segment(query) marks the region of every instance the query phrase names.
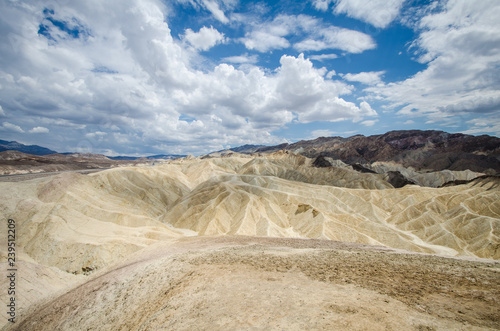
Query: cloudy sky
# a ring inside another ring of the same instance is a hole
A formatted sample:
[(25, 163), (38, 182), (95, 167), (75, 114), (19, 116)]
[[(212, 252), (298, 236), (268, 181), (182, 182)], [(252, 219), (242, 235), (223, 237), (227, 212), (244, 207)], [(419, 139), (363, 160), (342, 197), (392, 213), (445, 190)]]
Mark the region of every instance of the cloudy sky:
[(472, 134), (500, 135), (500, 0), (415, 1), (411, 0), (345, 0), (263, 1), (223, 0), (42, 0), (0, 0), (0, 139), (45, 146), (60, 152), (72, 151), (102, 153), (109, 155), (198, 154), (246, 144), (275, 144), (325, 136), (368, 135), (403, 129), (431, 129)]

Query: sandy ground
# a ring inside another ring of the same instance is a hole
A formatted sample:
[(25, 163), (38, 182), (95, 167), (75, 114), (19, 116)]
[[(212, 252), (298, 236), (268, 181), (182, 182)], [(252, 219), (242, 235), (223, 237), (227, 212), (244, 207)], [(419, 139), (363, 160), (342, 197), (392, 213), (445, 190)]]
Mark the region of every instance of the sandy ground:
[[(186, 159), (155, 167), (117, 168), (86, 175), (67, 173), (16, 182), (0, 182), (0, 213), (6, 219), (14, 219), (16, 226), (16, 277), (17, 323), (9, 324), (6, 313), (0, 314), (0, 327), (6, 330), (475, 330), (500, 329), (500, 179), (482, 178), (466, 184), (440, 188), (426, 188), (413, 185), (395, 190), (377, 174), (361, 174), (344, 168), (320, 169), (312, 167), (309, 160), (299, 156), (278, 153), (262, 158)], [(7, 229), (6, 225), (0, 229), (0, 278), (7, 279)], [(7, 282), (0, 282), (0, 303), (7, 303)]]
[(69, 172), (74, 173), (87, 174), (102, 171), (107, 169), (90, 169), (88, 170), (82, 170), (64, 171), (56, 172), (34, 173), (19, 174), (11, 175), (0, 175), (0, 182), (20, 182), (40, 178), (47, 177)]
[(419, 254), (381, 247), (331, 241), (307, 239), (220, 236), (183, 238), (153, 245), (135, 254), (122, 263), (89, 276), (88, 280), (58, 296), (46, 300), (32, 307), (23, 313), (19, 322), (10, 326), (6, 330), (314, 330), (469, 330), (500, 329), (500, 262), (492, 260), (456, 258)]

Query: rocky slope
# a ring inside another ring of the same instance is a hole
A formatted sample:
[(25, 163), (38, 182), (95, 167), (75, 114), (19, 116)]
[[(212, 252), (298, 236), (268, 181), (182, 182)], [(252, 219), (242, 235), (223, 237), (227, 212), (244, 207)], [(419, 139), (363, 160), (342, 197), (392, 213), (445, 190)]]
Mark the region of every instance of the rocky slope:
[(249, 149), (250, 150), (239, 149), (239, 153), (267, 153), (285, 149), (312, 158), (320, 156), (330, 157), (351, 164), (357, 163), (366, 164), (377, 162), (394, 162), (406, 168), (411, 167), (417, 170), (435, 171), (446, 170), (454, 170), (461, 171), (465, 170), (493, 174), (500, 172), (500, 138), (485, 135), (481, 136), (476, 136), (461, 134), (452, 134), (440, 131), (429, 131), (407, 130), (405, 131), (392, 131), (384, 134), (370, 136), (356, 135), (348, 138), (336, 137), (323, 137), (307, 141), (300, 141), (296, 143)]
[(28, 308), (17, 323), (9, 326), (7, 330), (186, 330), (200, 329), (221, 330), (249, 329), (254, 330), (400, 330), (493, 330), (500, 327), (497, 305), (500, 293), (499, 264), (494, 262), (472, 261), (414, 254), (370, 246), (315, 240), (248, 237), (196, 237), (165, 242), (152, 246), (133, 255), (117, 265), (93, 275), (60, 293)]
[(0, 175), (9, 175), (35, 173), (56, 172), (76, 170), (109, 168), (114, 167), (135, 165), (144, 164), (151, 164), (153, 160), (113, 160), (101, 154), (79, 153), (67, 154), (33, 155), (24, 153), (17, 151), (9, 150), (0, 152)]
[(0, 152), (7, 151), (16, 151), (25, 153), (33, 155), (45, 155), (57, 153), (56, 151), (51, 150), (47, 148), (36, 145), (26, 145), (19, 143), (15, 141), (10, 141), (0, 140)]
[[(0, 183), (0, 213), (16, 221), (16, 245), (20, 274), (19, 292), (23, 295), (20, 323), (10, 326), (19, 330), (104, 328), (109, 329), (207, 328), (218, 329), (255, 327), (265, 329), (330, 328), (337, 324), (341, 329), (366, 328), (375, 319), (375, 330), (403, 324), (411, 328), (499, 328), (496, 306), (499, 297), (500, 221), (500, 179), (493, 176), (477, 178), (464, 184), (435, 188), (412, 185), (396, 188), (381, 174), (372, 169), (362, 172), (335, 160), (326, 167), (313, 166), (316, 160), (284, 151), (264, 156), (180, 159), (156, 166), (115, 168), (87, 175), (68, 173), (16, 183)], [(6, 271), (6, 234), (0, 237), (1, 263)], [(408, 251), (441, 255), (430, 260), (424, 255), (413, 255)], [(362, 249), (334, 242), (374, 245)], [(406, 250), (404, 257), (387, 256), (388, 248), (394, 253)], [(477, 262), (462, 262), (464, 256)]]
[[(167, 237), (176, 237), (188, 234), (205, 235), (246, 235), (313, 238), (375, 244), (423, 252), (465, 255), (500, 259), (498, 232), (500, 224), (500, 179), (496, 177), (479, 178), (467, 184), (438, 188), (426, 188), (410, 185), (395, 190), (380, 174), (364, 173), (336, 167), (324, 168), (313, 168), (311, 159), (281, 152), (264, 157), (249, 158), (185, 159), (153, 167), (118, 168), (87, 175), (71, 173), (19, 183), (0, 183), (1, 195), (0, 209), (5, 217), (15, 218), (24, 222), (20, 234), (20, 245), (36, 260), (69, 272), (78, 272), (89, 264), (103, 266), (128, 253)], [(60, 250), (66, 257), (45, 253)]]

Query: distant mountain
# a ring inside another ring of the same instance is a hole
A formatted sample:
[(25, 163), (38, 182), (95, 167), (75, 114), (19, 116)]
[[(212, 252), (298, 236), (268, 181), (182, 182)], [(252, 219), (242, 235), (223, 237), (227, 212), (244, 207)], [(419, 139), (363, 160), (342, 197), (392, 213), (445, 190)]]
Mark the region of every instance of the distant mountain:
[(148, 159), (173, 159), (178, 158), (185, 157), (188, 155), (183, 155), (169, 154), (165, 155), (163, 154), (159, 154), (161, 155), (156, 155), (145, 157)]
[(17, 151), (28, 154), (35, 155), (43, 155), (54, 154), (58, 152), (51, 150), (47, 148), (36, 145), (26, 145), (19, 143), (15, 141), (10, 141), (0, 140), (0, 152), (5, 151), (12, 150)]
[(160, 159), (173, 159), (183, 157), (187, 156), (186, 155), (166, 154), (161, 154), (159, 155), (155, 155), (144, 157), (121, 156), (107, 157), (113, 160), (131, 160), (129, 161), (137, 160), (142, 158), (151, 159), (149, 160)]
[[(71, 152), (59, 153), (50, 149), (36, 145), (26, 145), (19, 143), (15, 141), (10, 141), (0, 140), (0, 152), (7, 151), (16, 151), (32, 155), (47, 155), (51, 154), (72, 155), (83, 155), (85, 154)], [(131, 161), (136, 160), (141, 158), (152, 159), (173, 159), (187, 156), (188, 155), (166, 154), (155, 155), (143, 157), (121, 156), (115, 156), (113, 157), (95, 154), (91, 156), (95, 158), (95, 157), (108, 158), (114, 160), (122, 160)]]
[(123, 156), (110, 156), (107, 158), (114, 160), (123, 160), (130, 161), (135, 160), (141, 158), (139, 157)]
[(500, 138), (486, 135), (475, 136), (458, 133), (452, 134), (441, 131), (402, 130), (388, 132), (384, 134), (371, 136), (357, 135), (346, 138), (340, 137), (322, 137), (312, 140), (299, 141), (293, 144), (284, 144), (257, 148), (253, 153), (271, 153), (280, 150), (287, 150), (311, 158), (316, 158), (320, 156), (342, 161), (348, 164), (370, 164), (376, 162), (394, 162), (406, 167), (412, 167), (417, 170), (429, 171), (452, 170), (467, 170), (491, 173), (500, 173)]
[(266, 147), (265, 145), (249, 145), (249, 144), (241, 146), (228, 149), (234, 152), (246, 154), (253, 153), (257, 150), (261, 148)]

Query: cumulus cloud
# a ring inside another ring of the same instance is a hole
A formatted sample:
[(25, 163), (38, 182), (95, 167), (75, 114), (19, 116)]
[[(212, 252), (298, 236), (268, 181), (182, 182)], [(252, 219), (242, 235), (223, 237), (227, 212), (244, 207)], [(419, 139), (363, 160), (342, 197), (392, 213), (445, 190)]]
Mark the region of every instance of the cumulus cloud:
[(107, 135), (108, 134), (107, 132), (97, 131), (95, 132), (90, 132), (86, 134), (85, 133), (85, 137), (90, 138), (103, 137)]
[(197, 49), (205, 51), (220, 43), (223, 43), (225, 39), (224, 34), (220, 32), (212, 27), (208, 28), (203, 26), (199, 31), (200, 32), (195, 32), (190, 29), (186, 29), (185, 38), (191, 45)]
[(374, 125), (379, 121), (377, 120), (365, 120), (367, 121), (362, 121), (361, 124), (369, 127)]
[(351, 87), (342, 82), (325, 79), (326, 70), (314, 68), (311, 62), (302, 55), (297, 57), (282, 55), (280, 62), (280, 67), (274, 75), (266, 75), (263, 71), (256, 67), (245, 73), (227, 64), (222, 64), (216, 67), (214, 71), (202, 79), (197, 89), (186, 91), (182, 98), (182, 112), (195, 117), (203, 118), (203, 111), (210, 108), (212, 116), (217, 115), (220, 125), (233, 129), (248, 129), (252, 126), (259, 129), (273, 130), (286, 124), (295, 119), (299, 122), (305, 123), (315, 121), (336, 121), (344, 119), (354, 120), (366, 116), (372, 116), (376, 114), (371, 108), (365, 106), (359, 107), (352, 103), (344, 100), (339, 96), (351, 93)]
[[(104, 151), (111, 153), (136, 154), (168, 152), (199, 153), (220, 149), (228, 144), (261, 143), (270, 144), (281, 143), (282, 139), (272, 135), (273, 131), (293, 122), (359, 120), (376, 114), (369, 106), (346, 101), (341, 96), (351, 93), (353, 87), (342, 81), (332, 79), (332, 72), (314, 67), (311, 61), (303, 56), (282, 56), (278, 69), (271, 71), (254, 66), (241, 70), (225, 63), (200, 70), (198, 66), (199, 50), (207, 49), (220, 41), (223, 35), (213, 28), (204, 28), (184, 36), (194, 47), (188, 47), (184, 40), (174, 39), (166, 19), (167, 9), (162, 0), (123, 0), (71, 2), (63, 6), (57, 1), (33, 1), (27, 5), (21, 2), (0, 2), (3, 23), (0, 38), (0, 91), (3, 114), (16, 114), (16, 121), (9, 119), (0, 126), (3, 131), (28, 134), (45, 133), (32, 139), (43, 139), (61, 151), (83, 150), (100, 153)], [(281, 17), (282, 28), (277, 25), (267, 30), (275, 36), (287, 37), (300, 25), (300, 31), (313, 32), (320, 22), (305, 16)], [(200, 8), (206, 8), (216, 3), (219, 9), (231, 6), (230, 1), (193, 1)], [(238, 58), (227, 58), (234, 63), (252, 63), (256, 61), (255, 54)], [(49, 24), (49, 18), (55, 22), (78, 22), (71, 25), (65, 23)], [(208, 40), (198, 40), (205, 33)], [(26, 133), (23, 128), (33, 128)], [(146, 150), (144, 146), (156, 146)]]
[(222, 61), (227, 63), (244, 64), (252, 64), (257, 63), (258, 59), (258, 55), (254, 55), (242, 54), (244, 55), (226, 57), (222, 59)]
[(336, 75), (336, 74), (335, 70), (332, 70), (328, 72), (325, 76), (325, 78), (330, 79), (334, 76)]
[[(260, 52), (266, 52), (275, 49), (284, 49), (292, 46), (299, 51), (318, 51), (330, 49), (338, 49), (352, 53), (359, 53), (376, 47), (375, 41), (367, 34), (357, 31), (339, 27), (326, 25), (320, 20), (307, 15), (279, 15), (270, 22), (262, 24), (258, 24), (249, 32), (245, 36), (242, 41), (248, 49), (254, 49)], [(301, 37), (303, 39), (293, 44), (286, 38), (290, 36)]]
[(49, 129), (44, 127), (38, 126), (36, 127), (35, 127), (28, 132), (33, 133), (48, 133), (49, 131)]
[(230, 9), (234, 6), (236, 1), (230, 0), (224, 0), (220, 1), (212, 0), (177, 0), (177, 2), (189, 4), (198, 10), (203, 9), (209, 11), (213, 16), (216, 19), (222, 23), (226, 24), (230, 22), (226, 15), (223, 9)]
[[(364, 21), (378, 28), (386, 28), (398, 15), (405, 0), (372, 0), (368, 1), (362, 0), (337, 0), (334, 9), (334, 13), (343, 13), (350, 17)], [(325, 7), (325, 3), (330, 1), (315, 1), (316, 8), (318, 8), (317, 2), (321, 9)]]
[(500, 119), (496, 116), (489, 116), (482, 119), (477, 119), (471, 120), (467, 122), (470, 126), (470, 128), (462, 132), (468, 134), (492, 134), (500, 137)]
[(322, 62), (322, 61), (334, 59), (338, 58), (338, 55), (334, 54), (319, 54), (317, 55), (313, 55), (309, 56), (310, 59)]
[(278, 82), (276, 94), (281, 97), (282, 106), (291, 110), (298, 115), (299, 122), (306, 123), (316, 121), (335, 121), (349, 119), (356, 120), (364, 116), (370, 116), (374, 115), (372, 111), (358, 107), (354, 103), (346, 101), (338, 96), (351, 93), (351, 87), (338, 81), (325, 80), (324, 76), (327, 71), (313, 68), (312, 63), (301, 54), (299, 57), (283, 56), (280, 61), (281, 67), (278, 76)]
[(327, 11), (331, 2), (332, 3), (336, 0), (313, 0), (312, 2), (314, 7), (318, 10), (323, 11)]
[(5, 131), (10, 131), (20, 133), (24, 133), (24, 131), (20, 126), (7, 122), (3, 122), (1, 129), (2, 129)]
[(224, 12), (224, 11), (219, 8), (219, 4), (216, 1), (206, 0), (201, 1), (208, 11), (209, 10), (216, 19), (223, 23), (228, 23), (229, 21)]
[(350, 53), (361, 53), (365, 51), (376, 47), (374, 40), (368, 35), (358, 31), (342, 28), (330, 26), (319, 30), (308, 38), (295, 44), (293, 47), (300, 51), (318, 51), (328, 49), (338, 49), (346, 51)]
[(378, 115), (374, 109), (372, 109), (372, 108), (368, 102), (364, 101), (363, 100), (360, 104), (360, 108), (363, 114), (370, 116), (376, 116)]
[(353, 81), (360, 82), (367, 85), (374, 85), (378, 84), (382, 82), (381, 78), (385, 73), (385, 71), (379, 71), (375, 72), (363, 72), (355, 74), (349, 73), (342, 76), (345, 79), (349, 81)]
[(406, 80), (366, 89), (389, 102), (391, 107), (399, 109), (399, 114), (410, 116), (431, 116), (434, 121), (466, 113), (485, 114), (500, 111), (500, 46), (500, 23), (497, 18), (500, 13), (500, 3), (496, 1), (473, 2), (456, 0), (447, 2), (439, 11), (435, 10), (424, 17), (414, 27), (419, 34), (418, 38), (411, 46), (420, 62), (427, 64), (427, 68), (419, 72)]
[(250, 33), (242, 40), (248, 50), (256, 50), (260, 52), (266, 52), (275, 49), (282, 49), (290, 47), (290, 42), (285, 38), (277, 34), (273, 34), (265, 31), (257, 30)]
[[(157, 2), (109, 1), (105, 7), (93, 2), (73, 3), (71, 7), (61, 7), (55, 2), (32, 1), (28, 7), (9, 2), (2, 2), (0, 10), (7, 15), (3, 27), (4, 33), (0, 34), (0, 83), (3, 87), (0, 91), (0, 98), (5, 101), (2, 105), (7, 111), (15, 110), (20, 122), (27, 118), (37, 118), (55, 126), (58, 120), (81, 130), (87, 127), (104, 127), (111, 123), (124, 130), (140, 126), (138, 121), (152, 120), (156, 112), (160, 111), (174, 116), (178, 115), (165, 91), (183, 85), (196, 75), (188, 68), (189, 54), (173, 41), (168, 27), (165, 23), (162, 4)], [(92, 37), (85, 39), (69, 34), (55, 26), (51, 32), (41, 31), (39, 26), (45, 19), (46, 6), (51, 6), (51, 18), (60, 21), (77, 21), (88, 27)], [(78, 135), (80, 131), (73, 131), (67, 138)], [(93, 70), (97, 67), (105, 67), (113, 70)], [(58, 132), (64, 129), (58, 124)], [(115, 15), (109, 16), (113, 11)]]

